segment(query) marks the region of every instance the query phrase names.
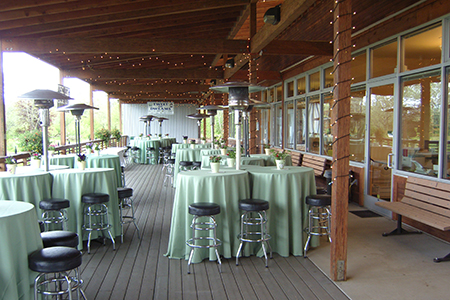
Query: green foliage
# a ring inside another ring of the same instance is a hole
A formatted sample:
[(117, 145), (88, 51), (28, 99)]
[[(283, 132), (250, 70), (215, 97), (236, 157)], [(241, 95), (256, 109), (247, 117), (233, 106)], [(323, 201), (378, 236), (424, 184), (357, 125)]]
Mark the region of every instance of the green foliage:
[(210, 156), (210, 162), (212, 163), (216, 163), (220, 162), (222, 158), (221, 156), (213, 155), (214, 156)]
[(111, 132), (105, 128), (99, 128), (95, 133), (95, 137), (98, 139), (100, 139), (106, 143), (108, 143), (110, 141), (111, 137)]
[(34, 130), (26, 132), (19, 138), (19, 148), (23, 151), (37, 153), (42, 153), (42, 146), (43, 148), (42, 139), (42, 132), (38, 130)]
[(283, 150), (280, 152), (277, 151), (273, 149), (270, 150), (271, 156), (272, 156), (276, 159), (274, 160), (285, 160), (286, 158), (290, 153), (290, 151)]
[(236, 158), (236, 152), (233, 150), (228, 150), (227, 153), (228, 158)]
[(115, 128), (111, 130), (111, 136), (115, 138), (118, 142), (120, 140), (121, 136), (122, 136), (120, 131), (118, 130), (120, 129)]

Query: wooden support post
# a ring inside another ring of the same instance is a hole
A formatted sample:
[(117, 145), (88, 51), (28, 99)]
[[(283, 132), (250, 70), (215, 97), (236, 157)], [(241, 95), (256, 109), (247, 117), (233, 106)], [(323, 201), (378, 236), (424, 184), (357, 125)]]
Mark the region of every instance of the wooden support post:
[(330, 269), (331, 279), (337, 281), (346, 281), (347, 255), (348, 199), (349, 179), (349, 141), (350, 119), (350, 95), (351, 75), (350, 71), (351, 55), (352, 46), (351, 41), (351, 18), (352, 14), (351, 7), (351, 0), (342, 0), (335, 3), (334, 14), (333, 18), (334, 22), (334, 70), (334, 100), (332, 108), (332, 131), (334, 139), (333, 146), (333, 154), (332, 175), (333, 179), (331, 213), (332, 213), (331, 224), (331, 238)]
[[(3, 42), (0, 38), (0, 95), (1, 99), (0, 104), (0, 156), (6, 156), (7, 152), (6, 128), (5, 109), (4, 83), (3, 72), (3, 63), (2, 59), (3, 57), (1, 44)], [(3, 163), (0, 167), (3, 172), (5, 170), (5, 166)]]

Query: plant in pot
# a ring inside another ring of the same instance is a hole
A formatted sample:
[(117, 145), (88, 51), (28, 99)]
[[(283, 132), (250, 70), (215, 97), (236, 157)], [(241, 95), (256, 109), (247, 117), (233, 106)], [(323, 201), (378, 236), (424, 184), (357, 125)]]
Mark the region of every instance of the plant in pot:
[(92, 152), (93, 143), (91, 142), (87, 142), (85, 145), (86, 152), (87, 154), (91, 154)]
[(196, 144), (195, 140), (191, 139), (193, 140), (190, 140), (190, 147), (193, 149), (195, 149), (195, 142)]
[(95, 145), (94, 151), (95, 150), (97, 155), (100, 155), (100, 147), (98, 143), (96, 144)]
[(201, 143), (204, 144), (206, 144), (206, 137), (202, 137), (201, 139)]
[(281, 151), (276, 151), (275, 149), (271, 149), (270, 152), (271, 156), (274, 157), (278, 171), (284, 168), (285, 164), (286, 158), (290, 153), (290, 151), (283, 150)]
[(227, 161), (228, 167), (234, 167), (236, 162), (236, 152), (234, 150), (231, 150), (227, 151)]
[(188, 136), (183, 136), (183, 143), (186, 144), (187, 144)]
[(227, 155), (227, 147), (228, 147), (225, 139), (221, 139), (219, 146), (222, 155)]
[(31, 154), (31, 160), (30, 164), (35, 168), (40, 168), (41, 164), (41, 162), (42, 154), (36, 152)]
[(5, 158), (5, 162), (8, 173), (9, 171), (11, 174), (15, 174), (17, 165), (17, 160), (14, 158), (10, 156), (9, 156)]
[(50, 144), (48, 147), (48, 155), (49, 157), (53, 156), (54, 153), (56, 149), (57, 145), (55, 144)]
[(78, 166), (81, 170), (85, 170), (86, 166), (86, 155), (84, 154), (78, 154), (77, 157)]
[(264, 146), (264, 150), (266, 155), (270, 155), (270, 144), (265, 144)]
[(220, 164), (222, 157), (217, 155), (212, 155), (214, 156), (210, 156), (210, 164), (212, 172), (213, 173), (217, 173), (219, 172)]

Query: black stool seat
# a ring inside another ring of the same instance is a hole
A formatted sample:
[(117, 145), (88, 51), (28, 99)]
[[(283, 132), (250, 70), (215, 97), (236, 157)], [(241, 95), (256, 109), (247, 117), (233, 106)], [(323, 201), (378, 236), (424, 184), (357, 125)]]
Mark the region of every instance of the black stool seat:
[(70, 203), (69, 200), (65, 199), (51, 198), (49, 199), (45, 199), (40, 201), (39, 204), (39, 208), (43, 210), (59, 210), (70, 207)]
[(175, 159), (168, 159), (167, 162), (169, 164), (175, 164)]
[(109, 196), (108, 194), (98, 193), (87, 193), (89, 194), (84, 194), (82, 197), (82, 201), (83, 203), (92, 204), (96, 204), (105, 203), (109, 201)]
[(135, 146), (131, 148), (132, 151), (136, 151), (140, 150), (140, 148)]
[(62, 231), (58, 230), (56, 231), (42, 232), (41, 237), (43, 241), (44, 248), (59, 246), (71, 247), (73, 248), (77, 247), (79, 242), (78, 238), (78, 234), (68, 231)]
[(316, 206), (330, 206), (331, 204), (331, 195), (328, 195), (320, 194), (318, 195), (310, 195), (306, 197), (306, 201), (305, 201), (307, 205)]
[(148, 146), (147, 151), (155, 151), (155, 148), (153, 147), (149, 147)]
[(118, 194), (119, 199), (122, 199), (132, 197), (133, 193), (133, 189), (131, 188), (123, 187), (121, 188), (117, 188)]
[(180, 161), (179, 165), (182, 166), (192, 166), (193, 164), (193, 162), (189, 161)]
[(41, 273), (48, 273), (61, 272), (71, 270), (77, 268), (81, 265), (82, 261), (82, 255), (80, 251), (76, 249), (68, 247), (51, 247), (49, 248), (45, 248), (36, 251), (30, 254), (28, 258), (28, 262), (29, 268), (33, 271)]
[(189, 205), (189, 213), (193, 215), (201, 216), (216, 215), (220, 213), (220, 205), (219, 205), (215, 203), (201, 202), (197, 202), (199, 203), (193, 203)]
[(192, 165), (196, 167), (201, 167), (201, 161), (196, 161), (192, 162)]
[(255, 199), (247, 199), (243, 200), (240, 200), (239, 203), (239, 208), (240, 210), (249, 211), (259, 211), (268, 210), (269, 208), (269, 202), (265, 200)]

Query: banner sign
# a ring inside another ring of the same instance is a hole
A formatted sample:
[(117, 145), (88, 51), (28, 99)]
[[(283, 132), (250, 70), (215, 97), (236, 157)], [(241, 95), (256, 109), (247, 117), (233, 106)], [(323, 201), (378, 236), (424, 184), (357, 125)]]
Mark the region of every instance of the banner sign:
[(173, 115), (174, 113), (174, 102), (147, 102), (148, 106), (148, 114), (151, 115), (159, 115), (157, 114)]
[[(60, 84), (58, 84), (58, 92), (63, 94), (69, 97), (70, 97), (70, 89), (67, 87)], [(61, 107), (62, 106), (68, 105), (68, 103), (69, 103), (67, 99), (58, 99), (57, 102), (57, 108)]]

